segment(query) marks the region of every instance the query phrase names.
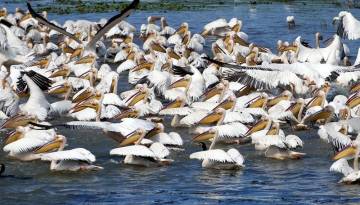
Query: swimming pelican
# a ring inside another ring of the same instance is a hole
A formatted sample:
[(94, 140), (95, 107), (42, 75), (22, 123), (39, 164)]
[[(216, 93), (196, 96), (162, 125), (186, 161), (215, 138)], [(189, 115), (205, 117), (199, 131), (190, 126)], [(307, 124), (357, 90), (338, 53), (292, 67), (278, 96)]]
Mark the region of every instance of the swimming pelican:
[[(131, 133), (129, 138), (131, 138), (136, 141), (134, 145), (127, 146), (113, 149), (110, 151), (110, 155), (114, 155), (125, 156), (124, 163), (127, 164), (146, 166), (146, 167), (156, 165), (167, 165), (174, 161), (166, 158), (170, 153), (168, 149), (162, 144), (157, 142), (151, 144), (149, 148), (143, 145), (139, 145), (141, 141), (142, 141), (146, 134), (145, 130), (140, 128)], [(136, 135), (135, 138), (132, 136)]]
[(289, 30), (290, 29), (295, 27), (295, 17), (293, 16), (287, 16), (286, 19), (288, 26)]
[[(359, 148), (360, 134), (359, 134), (356, 139), (356, 140), (352, 142), (350, 146), (341, 151), (335, 155), (333, 159), (338, 161), (334, 162), (330, 168), (330, 171), (341, 172), (344, 176), (339, 182), (340, 183), (344, 183), (349, 184), (358, 183), (360, 178), (360, 174), (358, 160), (360, 150)], [(354, 163), (353, 168), (350, 167), (346, 159), (343, 159), (348, 156), (354, 157)]]
[[(233, 148), (229, 149), (226, 153), (224, 150), (220, 149), (215, 149), (215, 145), (219, 137), (220, 136), (216, 133), (219, 132), (215, 129), (211, 129), (207, 132), (211, 135), (216, 136), (213, 139), (211, 144), (208, 150), (193, 153), (190, 155), (190, 159), (194, 159), (203, 160), (202, 165), (202, 167), (206, 168), (223, 169), (239, 169), (245, 167), (244, 164), (244, 158), (239, 152), (239, 151)], [(197, 139), (197, 138), (199, 137), (194, 138)]]

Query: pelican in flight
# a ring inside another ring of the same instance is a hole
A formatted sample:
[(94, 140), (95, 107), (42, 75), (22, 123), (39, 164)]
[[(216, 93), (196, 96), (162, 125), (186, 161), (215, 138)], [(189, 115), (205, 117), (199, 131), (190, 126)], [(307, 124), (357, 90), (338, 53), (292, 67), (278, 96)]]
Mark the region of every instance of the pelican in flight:
[(63, 29), (50, 22), (45, 18), (35, 12), (32, 8), (29, 2), (27, 4), (28, 9), (32, 17), (39, 21), (39, 22), (52, 29), (74, 40), (80, 45), (82, 46), (79, 54), (82, 53), (82, 56), (93, 58), (96, 56), (96, 44), (101, 38), (103, 36), (112, 28), (119, 23), (133, 12), (140, 1), (139, 0), (135, 0), (130, 4), (129, 4), (125, 9), (121, 11), (121, 13), (116, 15), (109, 19), (107, 23), (99, 30), (97, 32), (95, 36), (84, 46), (82, 42), (72, 34), (71, 34)]

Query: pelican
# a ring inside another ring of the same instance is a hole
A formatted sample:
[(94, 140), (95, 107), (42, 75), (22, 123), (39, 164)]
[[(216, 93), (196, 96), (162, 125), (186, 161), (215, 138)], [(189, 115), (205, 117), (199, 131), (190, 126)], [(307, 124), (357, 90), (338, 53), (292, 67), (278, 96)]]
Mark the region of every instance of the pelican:
[[(358, 135), (355, 141), (352, 142), (350, 146), (341, 151), (335, 155), (333, 159), (338, 161), (333, 163), (331, 167), (330, 166), (330, 171), (338, 172), (343, 174), (344, 176), (339, 182), (339, 183), (343, 183), (350, 184), (358, 183), (360, 178), (360, 174), (358, 160), (359, 154), (360, 152), (359, 147), (360, 135)], [(353, 168), (350, 167), (346, 159), (343, 159), (348, 156), (354, 157), (354, 161)]]
[(360, 22), (349, 12), (345, 11), (341, 11), (338, 15), (339, 22), (337, 32), (337, 34), (344, 38), (346, 37), (350, 40), (356, 40), (360, 38), (360, 29), (359, 31)]
[(288, 26), (289, 30), (290, 29), (295, 27), (295, 17), (293, 16), (287, 16), (286, 19)]
[[(83, 51), (83, 55), (92, 58), (96, 56), (96, 44), (101, 38), (103, 36), (112, 28), (119, 23), (125, 18), (130, 15), (139, 3), (139, 0), (135, 0), (125, 8), (120, 14), (116, 15), (109, 19), (109, 20), (96, 34), (85, 46), (80, 47)], [(59, 32), (70, 38), (75, 40), (78, 44), (83, 45), (81, 41), (72, 34), (59, 27), (54, 24), (49, 22), (48, 20), (41, 16), (36, 13), (32, 8), (30, 4), (31, 3), (27, 3), (27, 6), (31, 16), (49, 28)]]
[(101, 170), (104, 168), (102, 167), (91, 164), (95, 162), (95, 156), (89, 151), (83, 148), (79, 148), (68, 150), (63, 151), (64, 146), (61, 146), (58, 151), (50, 153), (43, 154), (39, 154), (42, 161), (51, 161), (50, 168), (51, 171), (76, 171), (97, 170)]
[[(233, 148), (229, 149), (226, 153), (224, 150), (220, 149), (216, 149), (214, 148), (219, 136), (216, 129), (212, 129), (208, 131), (208, 133), (215, 136), (208, 150), (193, 153), (190, 155), (190, 159), (194, 159), (203, 160), (202, 165), (202, 167), (206, 168), (221, 169), (239, 169), (245, 167), (244, 164), (244, 158), (239, 152), (239, 151)], [(198, 138), (197, 136), (195, 139)]]
[[(131, 134), (130, 138), (135, 139), (135, 145), (132, 145), (113, 149), (110, 151), (110, 155), (114, 155), (125, 156), (124, 163), (127, 164), (146, 166), (146, 167), (154, 165), (166, 165), (170, 164), (173, 160), (165, 158), (170, 154), (168, 149), (162, 144), (157, 142), (151, 144), (149, 148), (143, 145), (139, 145), (141, 141), (142, 141), (146, 134), (145, 130), (140, 128), (140, 129), (135, 130), (135, 132)], [(135, 134), (137, 137), (134, 138)]]

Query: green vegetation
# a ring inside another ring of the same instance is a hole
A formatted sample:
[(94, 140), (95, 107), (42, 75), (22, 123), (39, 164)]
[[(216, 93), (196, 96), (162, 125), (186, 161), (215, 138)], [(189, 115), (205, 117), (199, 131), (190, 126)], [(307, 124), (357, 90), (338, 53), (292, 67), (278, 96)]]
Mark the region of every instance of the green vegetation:
[[(331, 4), (337, 6), (349, 6), (356, 7), (353, 2), (353, 0), (319, 0), (315, 1), (303, 0), (207, 0), (206, 2), (199, 0), (182, 0), (184, 1), (176, 0), (143, 0), (138, 7), (138, 10), (161, 11), (185, 11), (194, 10), (215, 9), (219, 7), (225, 7), (246, 4), (267, 4), (278, 3), (301, 4)], [(120, 11), (128, 5), (130, 1), (107, 0), (103, 1), (95, 0), (50, 0), (46, 1), (36, 1), (37, 5), (37, 10), (41, 11), (45, 10), (49, 12), (62, 14), (78, 12), (79, 13), (93, 13), (115, 11)]]

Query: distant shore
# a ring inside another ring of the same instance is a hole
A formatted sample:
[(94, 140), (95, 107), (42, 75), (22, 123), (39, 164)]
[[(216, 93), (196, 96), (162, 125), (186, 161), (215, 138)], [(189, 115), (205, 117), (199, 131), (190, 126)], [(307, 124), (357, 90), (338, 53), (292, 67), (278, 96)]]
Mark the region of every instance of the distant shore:
[[(188, 0), (183, 1), (177, 0), (143, 0), (137, 10), (154, 11), (181, 11), (213, 9), (220, 7), (226, 7), (244, 4), (254, 5), (259, 4), (271, 4), (276, 3), (295, 4), (304, 5), (311, 4), (315, 4), (319, 5), (324, 4), (337, 6), (347, 8), (360, 8), (360, 1), (356, 0), (322, 0), (314, 1), (304, 0), (300, 1), (290, 0), (222, 0), (209, 0), (205, 1), (195, 0), (194, 1)], [(39, 12), (45, 10), (51, 13), (63, 14), (76, 13), (96, 13), (122, 10), (128, 3), (128, 1), (107, 0), (103, 1), (96, 0), (92, 1), (88, 0), (48, 0), (46, 1), (32, 1), (34, 6), (35, 6)], [(7, 4), (21, 3), (24, 1), (13, 1), (5, 0), (4, 3)]]

